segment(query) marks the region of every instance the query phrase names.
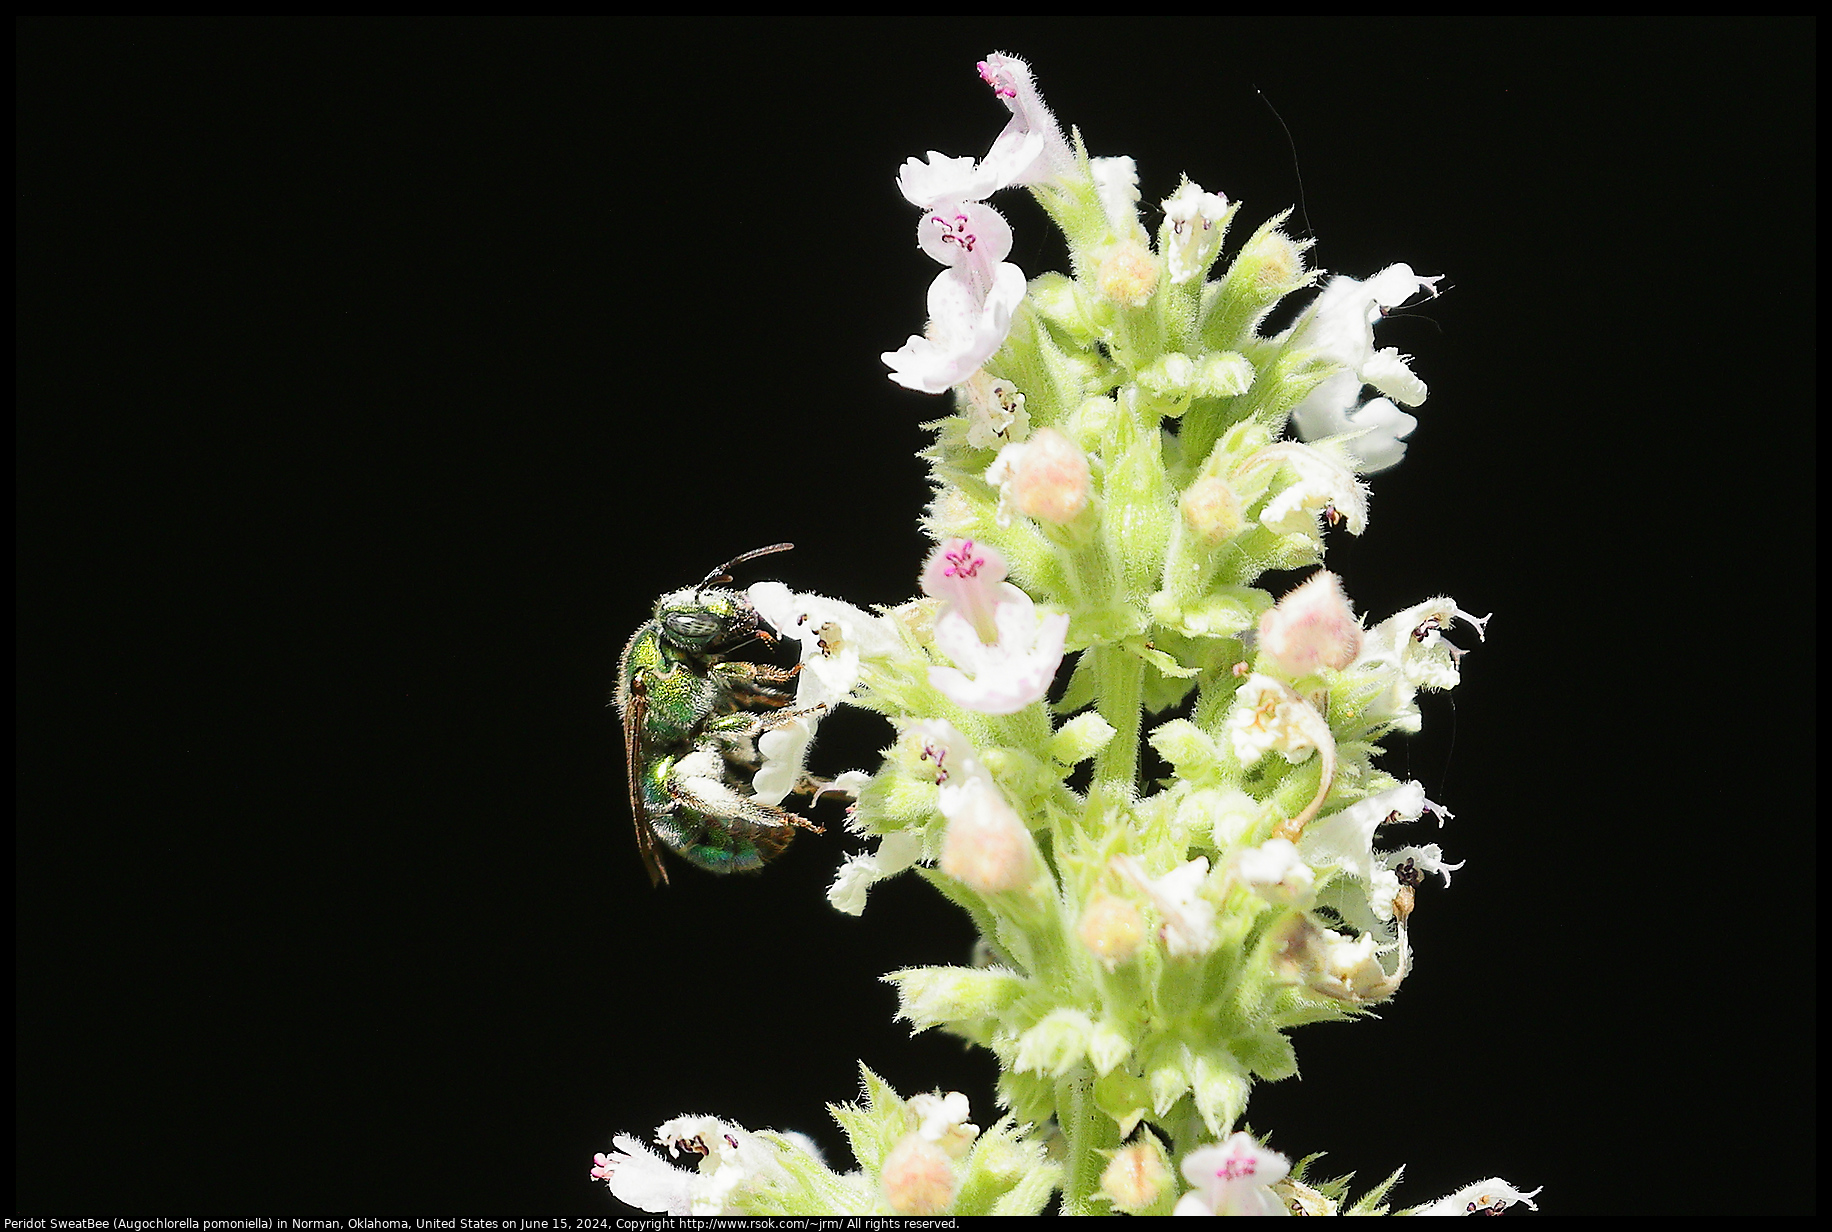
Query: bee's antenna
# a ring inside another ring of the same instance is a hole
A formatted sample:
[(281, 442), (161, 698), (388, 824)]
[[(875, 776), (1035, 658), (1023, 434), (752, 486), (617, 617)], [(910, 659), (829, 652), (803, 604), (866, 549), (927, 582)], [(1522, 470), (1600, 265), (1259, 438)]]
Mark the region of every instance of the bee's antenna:
[(737, 565), (761, 556), (790, 550), (795, 546), (791, 543), (785, 542), (749, 551), (738, 556), (711, 571), (699, 585), (699, 589), (713, 584), (731, 580), (730, 571)]

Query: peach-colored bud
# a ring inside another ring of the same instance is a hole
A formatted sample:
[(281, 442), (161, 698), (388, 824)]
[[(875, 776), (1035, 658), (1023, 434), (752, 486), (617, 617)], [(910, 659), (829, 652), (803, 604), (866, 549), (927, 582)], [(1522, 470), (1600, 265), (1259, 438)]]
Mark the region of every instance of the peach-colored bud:
[(1102, 295), (1117, 303), (1131, 307), (1142, 307), (1150, 298), (1157, 286), (1159, 274), (1156, 262), (1145, 248), (1135, 241), (1126, 241), (1114, 247), (1099, 263), (1096, 278), (1097, 285)]
[(1100, 893), (1089, 903), (1082, 916), (1077, 933), (1084, 945), (1110, 970), (1136, 953), (1145, 935), (1144, 921), (1137, 907), (1127, 900)]
[(1242, 257), (1257, 264), (1254, 274), (1258, 285), (1265, 290), (1274, 290), (1291, 285), (1304, 275), (1303, 250), (1281, 231), (1274, 230), (1261, 237)]
[(1238, 496), (1226, 481), (1218, 477), (1210, 476), (1197, 481), (1186, 490), (1181, 499), (1182, 514), (1189, 529), (1205, 540), (1216, 541), (1232, 537), (1240, 532), (1244, 522)]
[(881, 1174), (882, 1187), (888, 1204), (896, 1214), (924, 1216), (944, 1213), (953, 1202), (955, 1179), (948, 1157), (940, 1146), (921, 1137), (919, 1133), (910, 1133), (903, 1138), (885, 1159)]
[(1101, 1177), (1101, 1189), (1118, 1210), (1135, 1213), (1146, 1210), (1157, 1204), (1170, 1192), (1174, 1182), (1164, 1150), (1155, 1135), (1146, 1132), (1141, 1140), (1116, 1151)]
[(939, 864), (942, 871), (981, 893), (997, 893), (1021, 888), (1029, 883), (1034, 871), (1031, 839), (1025, 827), (997, 790), (987, 782), (972, 786), (950, 815)]
[(1325, 666), (1341, 670), (1354, 661), (1361, 649), (1363, 633), (1343, 592), (1339, 578), (1326, 571), (1320, 571), (1288, 594), (1261, 617), (1258, 628), (1260, 663), (1294, 677), (1308, 675)]
[(1058, 524), (1070, 523), (1087, 506), (1091, 491), (1091, 472), (1085, 455), (1063, 433), (1045, 427), (1037, 431), (1029, 442), (1011, 453), (1008, 477), (1010, 498), (1017, 511), (1031, 518)]

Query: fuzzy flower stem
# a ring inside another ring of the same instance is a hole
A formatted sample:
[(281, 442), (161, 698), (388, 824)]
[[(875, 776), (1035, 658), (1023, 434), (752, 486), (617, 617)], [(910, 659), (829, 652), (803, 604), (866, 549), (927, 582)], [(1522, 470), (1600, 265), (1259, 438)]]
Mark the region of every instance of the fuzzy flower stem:
[(1068, 1142), (1068, 1156), (1062, 1181), (1062, 1200), (1060, 1213), (1065, 1216), (1103, 1215), (1109, 1212), (1107, 1204), (1094, 1201), (1107, 1160), (1105, 1153), (1120, 1145), (1117, 1127), (1111, 1118), (1101, 1113), (1093, 1097), (1090, 1075), (1083, 1069), (1063, 1079), (1057, 1084), (1057, 1111), (1060, 1126)]
[(1115, 734), (1095, 757), (1094, 788), (1111, 806), (1118, 807), (1130, 799), (1136, 788), (1138, 764), (1144, 665), (1142, 660), (1118, 646), (1091, 647), (1086, 653), (1094, 657), (1097, 706), (1099, 713), (1115, 730)]

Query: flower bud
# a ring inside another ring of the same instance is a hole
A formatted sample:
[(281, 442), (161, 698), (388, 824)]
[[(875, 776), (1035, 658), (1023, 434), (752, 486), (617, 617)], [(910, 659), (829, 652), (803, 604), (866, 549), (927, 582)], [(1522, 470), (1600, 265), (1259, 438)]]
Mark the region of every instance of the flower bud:
[(1086, 1055), (1087, 1045), (1095, 1029), (1092, 1020), (1082, 1011), (1063, 1008), (1053, 1010), (1019, 1036), (1017, 1058), (1012, 1067), (1017, 1071), (1043, 1074), (1060, 1078), (1079, 1065)]
[(1180, 504), (1186, 526), (1205, 541), (1216, 542), (1230, 538), (1239, 533), (1244, 523), (1239, 497), (1223, 478), (1211, 476), (1196, 481), (1183, 494)]
[(1008, 523), (1011, 510), (1041, 521), (1065, 524), (1075, 519), (1088, 505), (1092, 485), (1090, 468), (1084, 453), (1057, 430), (1046, 428), (1038, 430), (1027, 443), (1006, 446), (986, 473), (986, 479), (1001, 490), (1000, 518)]
[(996, 788), (987, 782), (972, 783), (953, 812), (944, 836), (940, 863), (941, 871), (985, 895), (1019, 889), (1030, 883), (1035, 867), (1030, 834)]
[(1361, 651), (1363, 633), (1335, 574), (1320, 570), (1262, 615), (1258, 624), (1260, 662), (1293, 677), (1307, 676), (1325, 666), (1340, 670), (1352, 663)]
[(1304, 1216), (1333, 1216), (1338, 1214), (1338, 1203), (1318, 1190), (1299, 1181), (1287, 1177), (1271, 1185), (1273, 1192), (1293, 1215)]
[(1096, 275), (1096, 285), (1104, 297), (1126, 307), (1140, 307), (1147, 303), (1158, 284), (1158, 268), (1149, 251), (1135, 241), (1128, 240), (1114, 246), (1100, 261)]
[(1259, 289), (1276, 297), (1302, 284), (1306, 273), (1302, 247), (1280, 230), (1273, 229), (1256, 236), (1239, 259), (1240, 263), (1248, 267)]
[(953, 1201), (955, 1178), (948, 1156), (940, 1145), (913, 1132), (904, 1137), (885, 1159), (881, 1173), (881, 1183), (885, 1197), (892, 1210), (899, 1215), (927, 1216), (944, 1213)]
[(1127, 900), (1099, 893), (1088, 905), (1083, 914), (1077, 930), (1077, 935), (1090, 952), (1110, 971), (1133, 956), (1139, 948), (1145, 935), (1145, 924), (1141, 913), (1135, 905)]
[(1156, 1205), (1172, 1192), (1174, 1181), (1163, 1146), (1155, 1135), (1146, 1131), (1139, 1141), (1115, 1151), (1100, 1180), (1101, 1191), (1118, 1210), (1134, 1214), (1142, 1213)]

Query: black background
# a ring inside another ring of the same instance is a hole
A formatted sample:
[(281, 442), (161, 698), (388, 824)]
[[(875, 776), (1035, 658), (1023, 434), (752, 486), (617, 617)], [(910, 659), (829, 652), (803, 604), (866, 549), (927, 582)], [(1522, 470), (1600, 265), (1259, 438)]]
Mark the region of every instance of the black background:
[[(822, 1104), (853, 1097), (861, 1058), (906, 1091), (962, 1088), (988, 1118), (992, 1065), (944, 1036), (907, 1037), (881, 972), (965, 955), (966, 922), (912, 877), (879, 888), (863, 919), (837, 917), (821, 896), (850, 839), (806, 839), (766, 875), (649, 887), (633, 848), (610, 697), (618, 651), (653, 599), (746, 547), (798, 543), (758, 573), (868, 604), (910, 596), (921, 557), (922, 422), (942, 405), (891, 385), (877, 356), (920, 328), (929, 263), (892, 177), (910, 154), (980, 154), (1006, 118), (973, 69), (994, 48), (1030, 57), (1047, 100), (1098, 154), (1133, 154), (1150, 204), (1189, 175), (1245, 203), (1233, 239), (1301, 197), (1326, 268), (1364, 276), (1398, 259), (1449, 278), (1444, 298), (1381, 329), (1432, 387), (1406, 463), (1377, 479), (1368, 535), (1331, 551), (1359, 608), (1378, 617), (1437, 592), (1496, 617), (1461, 686), (1387, 762), (1458, 812), (1441, 841), (1467, 868), (1420, 903), (1416, 972), (1379, 1021), (1298, 1032), (1304, 1078), (1257, 1091), (1249, 1119), (1281, 1148), (1372, 1179), (1406, 1163), (1411, 1203), (1499, 1173), (1561, 1212), (1808, 1211), (1814, 1155), (1812, 868), (1815, 32), (1811, 22), (1006, 21), (945, 15), (921, 22), (27, 22), (18, 28), (17, 1211), (45, 1214), (612, 1214), (617, 1205), (586, 1177), (593, 1152), (685, 1110), (811, 1133), (845, 1158)], [(1027, 198), (1003, 194), (1027, 274), (1060, 265), (1061, 246)], [(822, 756), (861, 764), (885, 732), (858, 715)]]

